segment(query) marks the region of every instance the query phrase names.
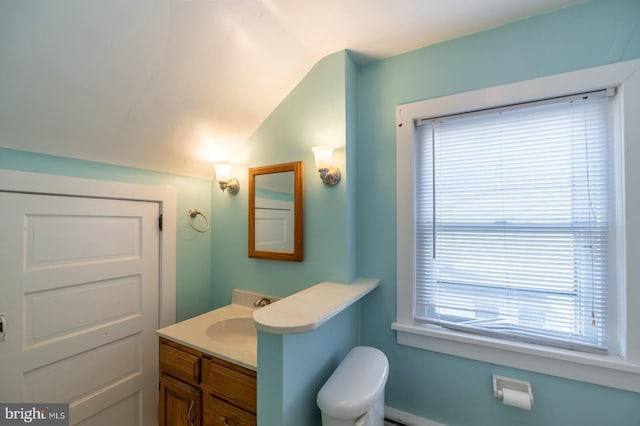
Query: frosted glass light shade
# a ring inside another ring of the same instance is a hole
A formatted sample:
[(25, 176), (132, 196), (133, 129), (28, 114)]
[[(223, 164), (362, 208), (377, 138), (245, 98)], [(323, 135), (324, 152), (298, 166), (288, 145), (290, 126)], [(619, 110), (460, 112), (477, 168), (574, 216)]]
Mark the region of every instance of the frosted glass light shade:
[(312, 148), (315, 158), (315, 165), (318, 170), (324, 169), (328, 169), (332, 164), (332, 158), (334, 147), (325, 145), (323, 146), (316, 146)]
[(226, 182), (230, 180), (231, 178), (231, 165), (226, 163), (218, 163), (214, 165), (216, 176), (216, 178), (218, 182)]
[(334, 148), (331, 146), (318, 146), (312, 147), (314, 154), (316, 167), (320, 174), (321, 181), (330, 186), (336, 185), (341, 180), (341, 174), (339, 169), (332, 165), (333, 160), (332, 157)]
[(222, 192), (227, 191), (231, 195), (236, 195), (239, 190), (239, 181), (236, 179), (231, 177), (231, 165), (226, 163), (217, 163), (213, 165), (215, 170), (216, 178)]

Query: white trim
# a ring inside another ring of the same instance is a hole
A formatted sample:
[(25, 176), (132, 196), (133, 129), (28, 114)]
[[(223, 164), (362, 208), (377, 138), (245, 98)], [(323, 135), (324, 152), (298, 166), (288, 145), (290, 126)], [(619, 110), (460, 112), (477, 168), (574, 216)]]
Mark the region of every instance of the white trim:
[[(640, 138), (640, 69), (640, 60), (630, 61), (515, 83), (398, 106), (396, 111), (397, 119), (396, 135), (397, 211), (397, 320), (391, 327), (397, 331), (397, 343), (424, 349), (521, 369), (633, 391), (640, 392), (640, 331), (637, 326), (640, 322), (640, 286), (636, 285), (640, 280), (640, 262), (632, 261), (640, 252), (640, 192), (635, 188), (640, 180), (640, 144), (636, 143)], [(414, 269), (413, 246), (413, 168), (414, 118), (447, 115), (510, 104), (618, 86), (620, 97), (620, 110), (622, 114), (622, 163), (621, 190), (624, 194), (618, 219), (620, 228), (616, 244), (621, 254), (621, 269), (615, 272), (627, 305), (620, 306), (616, 314), (621, 320), (620, 329), (622, 340), (620, 355), (600, 356), (504, 341), (445, 330), (413, 322), (413, 273)]]
[(159, 328), (175, 323), (176, 317), (176, 228), (170, 225), (176, 223), (176, 195), (175, 188), (154, 186), (53, 175), (0, 169), (0, 191), (69, 196), (156, 202), (159, 203), (165, 226), (160, 236), (160, 289)]
[(495, 364), (597, 384), (636, 392), (640, 392), (640, 365), (627, 362), (616, 356), (609, 357), (512, 342), (422, 326), (393, 323), (391, 328), (397, 331), (397, 342), (400, 344)]
[(396, 421), (404, 425), (409, 426), (446, 426), (445, 424), (436, 422), (431, 420), (408, 413), (394, 408), (393, 407), (385, 406), (384, 414), (386, 419)]

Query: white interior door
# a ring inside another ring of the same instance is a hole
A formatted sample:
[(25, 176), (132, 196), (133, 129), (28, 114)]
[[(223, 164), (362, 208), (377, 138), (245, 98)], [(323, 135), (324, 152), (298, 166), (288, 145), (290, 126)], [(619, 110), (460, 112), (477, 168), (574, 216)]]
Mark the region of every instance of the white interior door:
[(71, 424), (102, 425), (157, 425), (157, 346), (155, 332), (159, 324), (159, 256), (158, 203), (103, 199), (0, 192), (0, 314), (6, 318), (4, 342), (0, 338), (0, 402), (69, 403)]

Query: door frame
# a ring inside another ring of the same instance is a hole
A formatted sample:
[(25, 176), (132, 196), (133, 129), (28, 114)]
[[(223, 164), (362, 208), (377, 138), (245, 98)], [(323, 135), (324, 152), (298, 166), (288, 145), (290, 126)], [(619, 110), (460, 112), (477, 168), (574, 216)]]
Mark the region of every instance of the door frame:
[(159, 258), (160, 265), (159, 276), (159, 319), (158, 329), (176, 322), (176, 227), (167, 224), (176, 224), (176, 189), (168, 186), (155, 186), (112, 181), (82, 178), (0, 169), (0, 191), (48, 195), (69, 196), (135, 201), (158, 202), (160, 212), (163, 216), (163, 229), (160, 235)]

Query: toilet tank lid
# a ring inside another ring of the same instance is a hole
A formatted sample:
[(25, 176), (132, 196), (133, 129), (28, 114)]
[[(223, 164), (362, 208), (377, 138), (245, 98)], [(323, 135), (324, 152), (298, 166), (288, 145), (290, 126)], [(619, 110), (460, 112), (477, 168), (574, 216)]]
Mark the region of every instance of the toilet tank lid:
[(325, 414), (338, 419), (350, 419), (364, 414), (376, 401), (384, 391), (388, 375), (388, 360), (382, 351), (371, 347), (359, 346), (351, 350), (322, 387), (317, 396), (317, 405)]

